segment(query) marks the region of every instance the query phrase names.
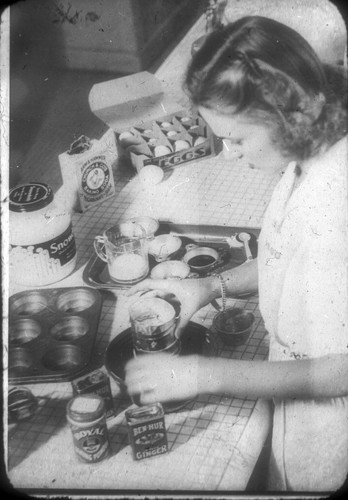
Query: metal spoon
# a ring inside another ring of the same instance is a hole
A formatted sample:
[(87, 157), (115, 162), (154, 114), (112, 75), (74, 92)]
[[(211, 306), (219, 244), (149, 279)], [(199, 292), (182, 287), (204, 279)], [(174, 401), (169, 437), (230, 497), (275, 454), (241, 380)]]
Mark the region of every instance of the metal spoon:
[(249, 234), (245, 232), (242, 232), (238, 234), (238, 238), (243, 242), (247, 261), (253, 260), (253, 257), (251, 253), (250, 248), (248, 243), (250, 239), (251, 238)]

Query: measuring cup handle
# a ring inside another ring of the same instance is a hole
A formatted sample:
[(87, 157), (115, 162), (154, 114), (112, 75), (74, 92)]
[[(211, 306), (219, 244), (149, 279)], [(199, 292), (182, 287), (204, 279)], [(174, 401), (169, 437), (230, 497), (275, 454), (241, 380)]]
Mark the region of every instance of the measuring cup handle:
[(104, 250), (105, 246), (105, 242), (103, 237), (101, 236), (96, 236), (94, 239), (94, 247), (97, 254), (104, 262), (107, 262), (107, 258)]

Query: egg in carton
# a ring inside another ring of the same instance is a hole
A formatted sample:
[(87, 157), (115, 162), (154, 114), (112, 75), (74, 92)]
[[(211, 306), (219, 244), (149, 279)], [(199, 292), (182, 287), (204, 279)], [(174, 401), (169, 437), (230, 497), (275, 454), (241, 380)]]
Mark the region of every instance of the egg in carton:
[(8, 375), (10, 383), (25, 383), (69, 381), (87, 371), (93, 355), (95, 341), (97, 334), (102, 302), (100, 292), (94, 289), (85, 287), (72, 287), (68, 288), (34, 289), (17, 293), (10, 297), (9, 304), (9, 340)]
[(133, 165), (139, 173), (144, 166), (153, 165), (158, 166), (164, 171), (168, 170), (191, 161), (195, 161), (215, 155), (219, 149), (219, 145), (209, 128), (202, 118), (197, 115), (190, 116), (182, 112), (161, 117), (151, 122), (146, 123), (141, 126), (135, 126), (119, 134), (118, 139), (123, 145), (127, 142), (127, 134), (131, 133), (133, 136), (133, 144), (127, 147), (126, 151), (130, 158)]

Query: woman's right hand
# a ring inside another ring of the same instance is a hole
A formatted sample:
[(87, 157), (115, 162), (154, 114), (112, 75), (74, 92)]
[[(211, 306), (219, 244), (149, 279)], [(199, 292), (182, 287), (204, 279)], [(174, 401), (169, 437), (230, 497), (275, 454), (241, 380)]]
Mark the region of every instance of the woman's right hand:
[(217, 283), (217, 278), (213, 277), (207, 277), (209, 278), (177, 280), (179, 279), (147, 279), (134, 286), (127, 291), (126, 295), (130, 296), (140, 292), (154, 291), (153, 296), (164, 297), (167, 295), (174, 295), (179, 301), (181, 306), (180, 319), (178, 325), (176, 334), (179, 337), (193, 315), (200, 309), (209, 303), (219, 295), (215, 292), (219, 289), (219, 283)]

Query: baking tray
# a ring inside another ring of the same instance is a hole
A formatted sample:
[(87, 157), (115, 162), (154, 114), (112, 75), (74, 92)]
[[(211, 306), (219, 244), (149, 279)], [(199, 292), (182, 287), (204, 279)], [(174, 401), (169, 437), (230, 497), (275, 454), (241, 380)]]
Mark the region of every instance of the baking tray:
[[(128, 361), (134, 357), (131, 329), (129, 327), (112, 340), (107, 349), (105, 356), (105, 367), (113, 378), (117, 383), (124, 394), (129, 397), (127, 393), (124, 381), (125, 375), (125, 367)], [(198, 354), (204, 356), (214, 356), (217, 352), (217, 345), (216, 336), (200, 324), (190, 321), (182, 333), (181, 340), (181, 351), (180, 356), (194, 354)], [(188, 400), (166, 403), (162, 403), (166, 413), (176, 411), (182, 408), (193, 399)], [(154, 358), (155, 363), (156, 354), (151, 354)]]
[(97, 333), (102, 304), (101, 293), (93, 288), (81, 287), (72, 287), (68, 288), (35, 289), (18, 293), (9, 298), (9, 348), (8, 367), (9, 383), (26, 383), (68, 381), (86, 372), (92, 357)]
[[(257, 257), (257, 241), (260, 231), (258, 228), (253, 228), (222, 226), (198, 225), (193, 225), (177, 224), (165, 221), (160, 221), (159, 228), (155, 235), (166, 234), (172, 234), (181, 238), (182, 242), (181, 249), (170, 257), (173, 260), (181, 260), (186, 252), (185, 246), (188, 244), (210, 247), (218, 251), (220, 257), (215, 266), (206, 273), (200, 273), (199, 277), (204, 277), (215, 272), (222, 272), (226, 270), (237, 266), (243, 263), (246, 259), (244, 246), (231, 248), (227, 240), (231, 235), (243, 232), (250, 234), (251, 238), (249, 242), (249, 246), (253, 257)], [(131, 285), (118, 284), (111, 279), (108, 270), (107, 264), (103, 261), (94, 252), (84, 269), (83, 276), (84, 282), (90, 286), (99, 289), (122, 289), (129, 288)], [(149, 254), (149, 263), (150, 271), (154, 266), (158, 264), (153, 257)]]

